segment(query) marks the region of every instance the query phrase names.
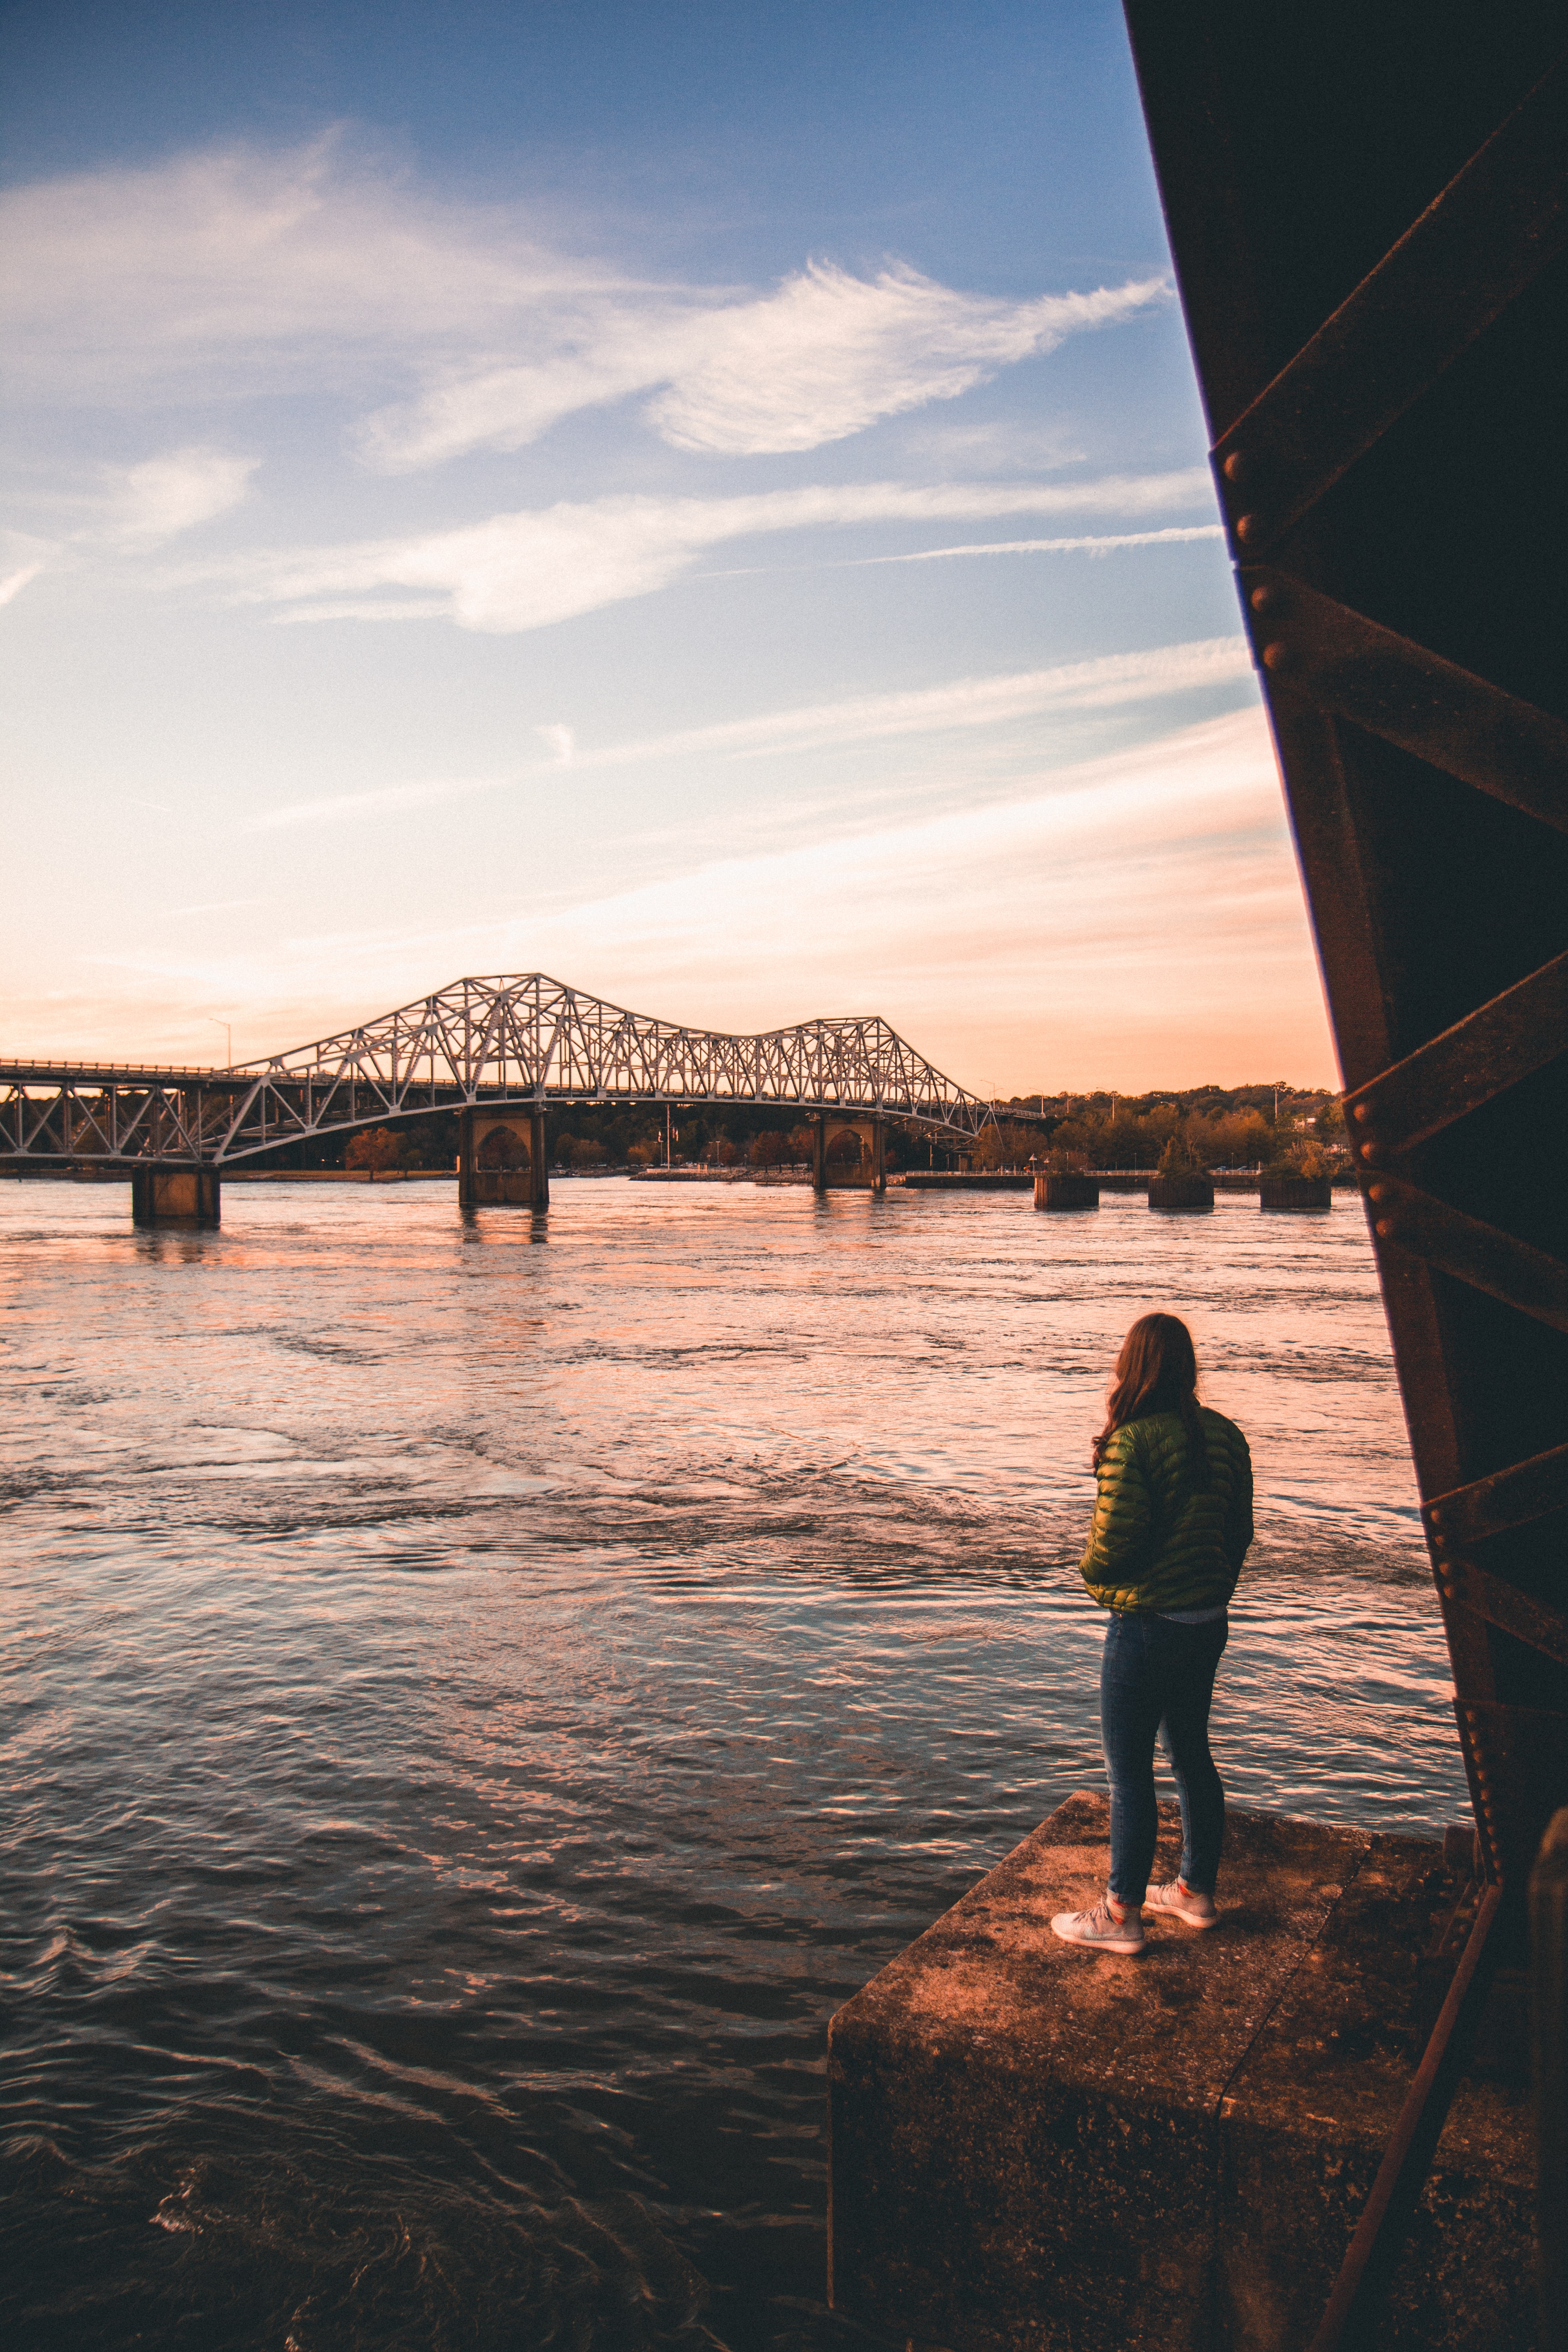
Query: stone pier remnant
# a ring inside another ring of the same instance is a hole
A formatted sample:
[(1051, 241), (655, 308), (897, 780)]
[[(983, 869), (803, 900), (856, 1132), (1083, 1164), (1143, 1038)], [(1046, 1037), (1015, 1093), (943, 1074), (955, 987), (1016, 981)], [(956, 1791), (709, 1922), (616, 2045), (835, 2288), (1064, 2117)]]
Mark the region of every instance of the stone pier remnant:
[(214, 1227), (220, 1223), (220, 1179), (211, 1169), (133, 1169), (132, 1178), (132, 1202), (133, 1223), (140, 1226), (179, 1225)]
[(1294, 1212), (1329, 1210), (1332, 1205), (1331, 1182), (1329, 1177), (1264, 1173), (1259, 1180), (1260, 1209)]
[[(868, 1189), (880, 1194), (886, 1188), (885, 1158), (885, 1122), (876, 1117), (817, 1115), (813, 1118), (813, 1183), (818, 1193), (832, 1189)], [(842, 1147), (851, 1139), (858, 1149), (852, 1158)]]
[(1148, 1206), (1152, 1209), (1212, 1211), (1215, 1199), (1215, 1187), (1211, 1179), (1204, 1174), (1156, 1174), (1151, 1176), (1148, 1188)]
[(493, 1110), (481, 1108), (465, 1109), (459, 1116), (458, 1188), (460, 1207), (510, 1204), (542, 1211), (550, 1205), (544, 1112), (526, 1108), (499, 1108)]
[[(1310, 2345), (1418, 2063), (1441, 1992), (1429, 1954), (1464, 1888), (1441, 1843), (1233, 1808), (1215, 1930), (1147, 1922), (1148, 1951), (1137, 1961), (1084, 1952), (1053, 1937), (1049, 1916), (1098, 1900), (1108, 1871), (1109, 1812), (1104, 1798), (1079, 1791), (835, 2016), (829, 2027), (830, 2294), (835, 2309), (887, 2335), (963, 2352), (1296, 2352)], [(1385, 2293), (1379, 2352), (1514, 2352), (1532, 2340), (1535, 2264), (1531, 2102), (1526, 2076), (1475, 2066), (1458, 2086)], [(1174, 1874), (1174, 1808), (1163, 1807), (1158, 1876)]]
[(1082, 1174), (1041, 1172), (1036, 1175), (1034, 1188), (1034, 1206), (1039, 1210), (1071, 1210), (1098, 1209), (1100, 1202), (1100, 1183), (1095, 1178)]

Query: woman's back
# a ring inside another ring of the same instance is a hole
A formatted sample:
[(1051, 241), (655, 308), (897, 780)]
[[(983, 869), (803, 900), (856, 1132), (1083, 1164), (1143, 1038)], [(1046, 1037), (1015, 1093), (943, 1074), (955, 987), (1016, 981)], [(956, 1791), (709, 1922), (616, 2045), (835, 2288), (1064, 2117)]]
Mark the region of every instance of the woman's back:
[(1163, 1613), (1218, 1608), (1230, 1600), (1252, 1533), (1252, 1475), (1248, 1449), (1240, 1430), (1222, 1414), (1198, 1408), (1206, 1464), (1196, 1458), (1188, 1423), (1179, 1411), (1150, 1412), (1121, 1423), (1104, 1443), (1098, 1472), (1099, 1490), (1089, 1540), (1080, 1565), (1089, 1592), (1102, 1605), (1114, 1610)]

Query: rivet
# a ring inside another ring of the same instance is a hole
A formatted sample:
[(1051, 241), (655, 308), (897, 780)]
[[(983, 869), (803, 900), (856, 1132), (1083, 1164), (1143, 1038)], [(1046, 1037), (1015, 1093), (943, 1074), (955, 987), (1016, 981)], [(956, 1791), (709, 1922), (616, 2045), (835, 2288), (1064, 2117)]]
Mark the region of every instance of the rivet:
[(1289, 666), (1291, 656), (1288, 646), (1281, 642), (1277, 641), (1265, 647), (1262, 657), (1264, 665), (1274, 672), (1281, 671)]
[(1251, 592), (1249, 600), (1253, 609), (1260, 614), (1275, 610), (1281, 601), (1279, 592), (1276, 585), (1266, 582), (1254, 588)]
[(1368, 1162), (1375, 1161), (1379, 1156), (1379, 1148), (1375, 1142), (1368, 1141), (1359, 1147), (1360, 1156)]
[(1376, 1222), (1374, 1229), (1379, 1237), (1387, 1239), (1397, 1238), (1398, 1229), (1395, 1221), (1389, 1219), (1381, 1219)]
[(1245, 478), (1248, 470), (1247, 460), (1238, 449), (1229, 454), (1223, 463), (1223, 471), (1226, 478), (1233, 483), (1240, 483)]
[(1368, 1188), (1369, 1197), (1375, 1202), (1379, 1202), (1387, 1197), (1388, 1188), (1384, 1182), (1375, 1182)]
[(1245, 544), (1249, 544), (1255, 540), (1262, 536), (1263, 527), (1261, 518), (1249, 514), (1241, 517), (1236, 526), (1236, 536)]
[(1353, 1108), (1352, 1115), (1359, 1122), (1368, 1122), (1372, 1116), (1371, 1106), (1364, 1102), (1359, 1102)]

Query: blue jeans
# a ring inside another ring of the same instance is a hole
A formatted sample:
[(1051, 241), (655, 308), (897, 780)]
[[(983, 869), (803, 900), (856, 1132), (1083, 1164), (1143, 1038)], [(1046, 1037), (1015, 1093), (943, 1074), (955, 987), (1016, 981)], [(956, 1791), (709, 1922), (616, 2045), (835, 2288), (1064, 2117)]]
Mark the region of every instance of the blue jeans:
[(1143, 1612), (1114, 1612), (1108, 1627), (1102, 1657), (1100, 1696), (1102, 1738), (1110, 1788), (1111, 1895), (1131, 1906), (1142, 1903), (1159, 1832), (1152, 1761), (1156, 1734), (1161, 1734), (1177, 1786), (1184, 1832), (1181, 1879), (1191, 1891), (1214, 1895), (1224, 1835), (1224, 1792), (1208, 1745), (1207, 1727), (1215, 1675), (1229, 1633), (1226, 1619), (1191, 1626)]

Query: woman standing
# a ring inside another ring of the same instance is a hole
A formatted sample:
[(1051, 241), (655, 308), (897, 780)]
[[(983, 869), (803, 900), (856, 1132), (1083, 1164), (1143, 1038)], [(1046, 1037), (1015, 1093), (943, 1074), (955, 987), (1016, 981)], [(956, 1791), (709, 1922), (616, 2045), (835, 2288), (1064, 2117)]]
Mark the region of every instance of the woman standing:
[[(1215, 1670), (1227, 1638), (1227, 1606), (1253, 1535), (1251, 1464), (1246, 1439), (1232, 1422), (1197, 1403), (1195, 1358), (1190, 1333), (1179, 1318), (1155, 1312), (1131, 1325), (1116, 1361), (1105, 1425), (1092, 1444), (1099, 1489), (1089, 1540), (1080, 1568), (1091, 1596), (1110, 1612), (1100, 1671), (1101, 1728), (1110, 1790), (1111, 1867), (1106, 1898), (1087, 1911), (1058, 1914), (1050, 1925), (1062, 1940), (1130, 1958), (1144, 1951), (1143, 1911), (1204, 1929), (1216, 1922), (1215, 1894), (1224, 1832), (1224, 1792), (1208, 1745), (1207, 1727)], [(1168, 1885), (1148, 1887), (1158, 1832), (1152, 1749), (1161, 1732), (1176, 1783), (1184, 1838), (1179, 1875)]]

